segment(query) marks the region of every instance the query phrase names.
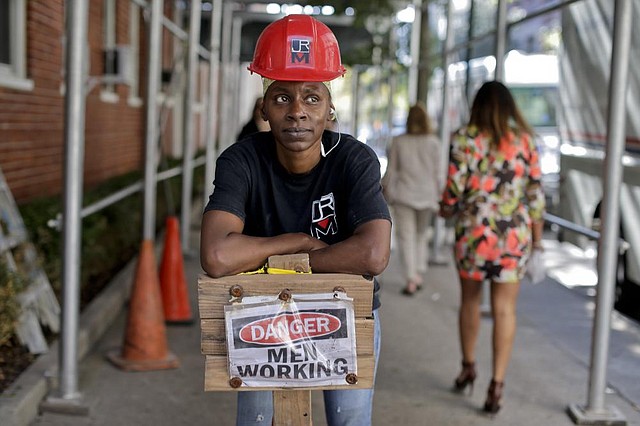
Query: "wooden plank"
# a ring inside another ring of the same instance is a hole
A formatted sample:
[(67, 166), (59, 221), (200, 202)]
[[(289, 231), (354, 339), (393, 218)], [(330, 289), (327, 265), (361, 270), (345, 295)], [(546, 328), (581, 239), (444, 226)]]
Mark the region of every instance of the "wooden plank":
[(357, 275), (339, 274), (285, 274), (281, 275), (258, 274), (254, 275), (238, 275), (216, 279), (210, 277), (206, 275), (200, 275), (198, 282), (198, 296), (200, 319), (224, 319), (224, 306), (230, 303), (230, 288), (235, 285), (242, 286), (244, 296), (278, 295), (283, 289), (288, 289), (294, 294), (323, 293), (333, 292), (335, 287), (343, 287), (348, 296), (354, 299), (354, 313), (356, 318), (364, 318), (371, 317), (373, 290), (373, 281)]
[[(201, 353), (207, 355), (227, 355), (227, 350), (225, 328), (225, 324), (223, 319), (203, 319), (201, 322)], [(355, 323), (356, 329), (356, 346), (357, 354), (362, 355), (369, 355), (373, 354), (373, 343), (374, 319), (357, 319)]]
[(312, 426), (311, 403), (311, 391), (288, 390), (290, 391), (274, 391), (273, 396), (274, 409), (273, 422), (274, 425), (290, 426)]
[[(232, 388), (229, 384), (228, 364), (226, 356), (220, 356), (206, 355), (205, 366), (205, 376), (204, 391), (242, 391), (265, 390), (285, 390), (294, 388), (262, 387), (248, 387)], [(358, 382), (354, 385), (295, 388), (295, 390), (313, 390), (336, 389), (358, 389), (371, 388), (373, 385), (374, 355), (363, 355), (358, 357)]]
[(40, 325), (46, 325), (54, 334), (60, 330), (60, 307), (47, 276), (38, 262), (36, 249), (28, 238), (28, 233), (12, 194), (0, 168), (0, 217), (2, 221), (0, 228), (0, 255), (6, 262), (10, 271), (20, 271), (28, 285), (18, 296), (18, 301), (22, 312), (14, 328), (20, 342), (28, 347), (31, 353), (38, 354), (47, 352), (48, 345)]
[(267, 264), (268, 268), (273, 268), (296, 271), (297, 272), (303, 272), (307, 273), (311, 271), (308, 253), (298, 253), (300, 254), (280, 255), (275, 255), (268, 258)]

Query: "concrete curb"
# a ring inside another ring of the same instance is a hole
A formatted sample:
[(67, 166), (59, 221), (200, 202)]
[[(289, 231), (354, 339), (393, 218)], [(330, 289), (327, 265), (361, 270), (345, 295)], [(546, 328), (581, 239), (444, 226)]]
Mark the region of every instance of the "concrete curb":
[[(56, 379), (58, 366), (58, 351), (59, 343), (57, 339), (50, 347), (49, 352), (41, 356), (18, 377), (16, 381), (0, 395), (0, 418), (5, 426), (19, 426), (28, 425), (37, 417), (40, 403), (47, 395), (51, 387), (51, 381)], [(118, 315), (129, 297), (132, 284), (132, 279), (137, 262), (137, 255), (116, 275), (108, 285), (89, 305), (81, 314), (79, 319), (78, 348), (79, 362), (85, 357)]]

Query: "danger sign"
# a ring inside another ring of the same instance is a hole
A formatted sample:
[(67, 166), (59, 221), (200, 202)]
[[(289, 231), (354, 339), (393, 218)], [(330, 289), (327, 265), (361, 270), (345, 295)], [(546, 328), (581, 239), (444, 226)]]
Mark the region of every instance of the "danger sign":
[(247, 298), (243, 303), (225, 307), (225, 315), (230, 377), (240, 377), (244, 386), (298, 387), (348, 385), (345, 380), (348, 373), (357, 373), (357, 361), (353, 304), (350, 298), (324, 294), (315, 296), (316, 300), (295, 300), (286, 303), (278, 300), (253, 304)]
[(239, 336), (241, 340), (247, 343), (254, 343), (262, 345), (282, 344), (289, 342), (296, 342), (300, 340), (327, 335), (339, 330), (341, 326), (341, 322), (340, 318), (330, 314), (322, 312), (301, 312), (296, 314), (288, 313), (257, 320), (243, 327), (240, 331)]

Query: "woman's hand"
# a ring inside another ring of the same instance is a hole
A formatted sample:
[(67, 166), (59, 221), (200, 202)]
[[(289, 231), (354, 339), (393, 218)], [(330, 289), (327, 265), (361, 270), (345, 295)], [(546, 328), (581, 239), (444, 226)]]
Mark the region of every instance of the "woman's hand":
[(319, 239), (313, 237), (307, 234), (299, 233), (301, 237), (306, 239), (305, 247), (298, 252), (303, 253), (307, 253), (316, 250), (322, 249), (329, 246), (328, 244)]
[(541, 241), (536, 241), (535, 239), (532, 243), (532, 250), (539, 251), (544, 251), (544, 248)]
[(445, 204), (441, 201), (440, 200), (439, 205), (440, 206), (438, 214), (442, 217), (446, 219), (453, 217), (456, 214), (457, 210), (456, 205), (449, 205)]
[(311, 269), (315, 272), (341, 273), (376, 276), (383, 272), (388, 263), (390, 254), (391, 222), (386, 219), (374, 219), (358, 226), (352, 236), (340, 242), (309, 252)]
[(211, 276), (216, 278), (254, 270), (262, 266), (270, 256), (310, 252), (325, 248), (327, 244), (305, 233), (291, 233), (283, 234), (272, 237), (255, 237), (242, 234), (245, 222), (237, 216), (226, 211), (210, 210), (203, 215), (201, 237), (201, 247), (200, 251), (202, 268)]

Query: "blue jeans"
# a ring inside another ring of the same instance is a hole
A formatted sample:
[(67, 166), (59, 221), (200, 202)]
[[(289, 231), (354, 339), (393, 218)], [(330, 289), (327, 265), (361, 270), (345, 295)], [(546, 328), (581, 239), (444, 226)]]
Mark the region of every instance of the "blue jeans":
[[(328, 426), (370, 426), (372, 422), (372, 409), (374, 389), (331, 390), (323, 391), (326, 418)], [(262, 425), (271, 426), (273, 414), (273, 399), (271, 391), (245, 391), (238, 392), (236, 426)], [(374, 376), (374, 384), (380, 350), (381, 331), (378, 310), (374, 314), (375, 329), (374, 336), (374, 351), (375, 355)]]

